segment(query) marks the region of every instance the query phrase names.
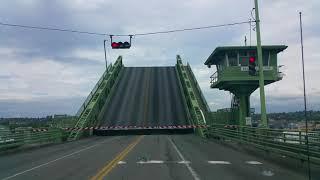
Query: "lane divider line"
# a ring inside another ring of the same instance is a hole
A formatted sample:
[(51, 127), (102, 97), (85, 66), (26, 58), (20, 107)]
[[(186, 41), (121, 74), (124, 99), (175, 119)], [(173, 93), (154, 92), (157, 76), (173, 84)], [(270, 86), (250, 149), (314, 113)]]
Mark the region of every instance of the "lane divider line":
[[(190, 165), (189, 163), (185, 163), (185, 165), (191, 174), (194, 180), (200, 180), (199, 176), (195, 171)], [(167, 137), (168, 139), (171, 143), (173, 147), (178, 154), (180, 158), (182, 161), (186, 161), (184, 157), (180, 151), (178, 149), (172, 140), (168, 137)]]
[(126, 164), (126, 162), (124, 161), (119, 161), (118, 164)]
[(132, 149), (137, 145), (144, 136), (140, 136), (136, 139), (128, 146), (121, 152), (111, 161), (100, 170), (98, 172), (94, 177), (90, 178), (92, 180), (101, 180), (107, 175), (108, 175), (115, 166), (127, 156)]
[(188, 161), (179, 161), (176, 163), (181, 164), (190, 164), (192, 162)]
[(163, 164), (164, 162), (165, 161), (157, 160), (151, 160), (149, 161), (138, 161), (137, 164)]
[(208, 161), (209, 164), (232, 164), (230, 162), (226, 161)]
[(245, 163), (253, 165), (261, 165), (264, 164), (258, 161), (246, 161)]
[(26, 173), (39, 168), (45, 166), (46, 166), (55, 162), (71, 156), (79, 153), (86, 150), (91, 149), (95, 147), (104, 143), (109, 142), (116, 139), (120, 139), (118, 138), (111, 138), (109, 139), (108, 139), (102, 142), (98, 143), (95, 144), (84, 148), (79, 150), (63, 156), (50, 161), (39, 165), (26, 170), (20, 172), (10, 176), (4, 178), (1, 180), (5, 180), (10, 179), (15, 177)]
[[(170, 161), (154, 160), (150, 160), (148, 161), (138, 161), (135, 163), (140, 164), (189, 164), (192, 162), (188, 161)], [(119, 160), (118, 165), (123, 164), (127, 164), (127, 162), (125, 161), (120, 161)]]

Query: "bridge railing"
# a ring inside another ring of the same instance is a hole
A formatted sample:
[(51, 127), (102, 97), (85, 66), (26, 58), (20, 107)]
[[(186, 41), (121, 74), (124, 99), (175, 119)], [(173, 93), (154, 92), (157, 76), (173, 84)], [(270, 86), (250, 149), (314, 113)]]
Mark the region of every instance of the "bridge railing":
[[(205, 121), (202, 116), (200, 106), (195, 94), (194, 90), (191, 85), (191, 81), (188, 76), (187, 73), (187, 67), (183, 65), (181, 58), (178, 54), (177, 57), (177, 62), (176, 67), (178, 72), (179, 78), (181, 81), (183, 91), (186, 101), (187, 107), (190, 113), (191, 119), (191, 123), (194, 125), (205, 125)], [(198, 128), (196, 128), (196, 133), (203, 137), (207, 136), (206, 135), (206, 129)]]
[[(307, 135), (305, 132), (296, 130), (269, 129), (265, 128), (255, 128), (251, 127), (230, 125), (218, 124), (211, 124), (208, 129), (210, 137), (217, 137), (221, 139), (227, 139), (233, 141), (252, 145), (258, 148), (269, 151), (278, 153), (295, 158), (298, 158), (302, 160), (306, 160), (308, 152), (307, 151)], [(311, 162), (315, 163), (320, 164), (320, 131), (312, 131), (308, 133), (309, 154)]]
[(112, 64), (110, 64), (107, 68), (106, 70), (100, 78), (99, 80), (94, 87), (90, 93), (87, 97), (86, 99), (77, 112), (75, 116), (80, 117), (83, 112), (85, 108), (89, 103), (95, 93), (98, 89), (99, 87), (102, 83), (108, 73), (112, 68)]
[(195, 87), (199, 93), (200, 97), (200, 102), (201, 100), (205, 108), (205, 111), (210, 111), (210, 108), (205, 98), (199, 85), (189, 63), (187, 63), (187, 69), (190, 75), (192, 80), (195, 84)]
[(70, 141), (75, 140), (79, 138), (84, 134), (80, 129), (87, 126), (93, 126), (97, 125), (98, 121), (98, 117), (101, 110), (107, 98), (110, 94), (110, 92), (123, 66), (122, 62), (122, 58), (120, 55), (112, 67), (107, 71), (106, 70), (106, 75), (104, 75), (100, 78), (102, 79), (101, 83), (97, 83), (96, 87), (97, 89), (93, 91), (95, 93), (90, 95), (89, 94), (90, 99), (89, 101), (82, 111), (82, 112), (78, 118), (73, 130), (71, 131), (69, 136), (68, 139)]
[(1, 151), (18, 148), (24, 148), (29, 147), (38, 146), (46, 144), (62, 142), (62, 141), (66, 140), (68, 134), (60, 129), (55, 128), (43, 129), (40, 131), (30, 128), (26, 128), (20, 129), (16, 128), (11, 130), (7, 129), (0, 129), (0, 151)]

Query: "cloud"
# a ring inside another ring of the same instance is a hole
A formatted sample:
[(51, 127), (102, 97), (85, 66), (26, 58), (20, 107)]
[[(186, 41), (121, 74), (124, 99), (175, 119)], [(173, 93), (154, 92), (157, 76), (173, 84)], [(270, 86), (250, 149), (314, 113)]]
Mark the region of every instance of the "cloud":
[[(0, 26), (0, 33), (0, 113), (7, 115), (22, 115), (35, 116), (47, 113), (75, 113), (81, 102), (89, 93), (103, 72), (105, 67), (103, 47), (103, 40), (110, 37), (35, 30), (29, 30)], [(103, 33), (124, 34), (130, 34), (227, 23), (249, 20), (253, 1), (249, 0), (238, 1), (230, 0), (216, 1), (208, 0), (146, 1), (148, 0), (136, 1), (127, 0), (121, 1), (104, 0), (46, 1), (35, 0), (25, 1), (12, 0), (2, 2), (0, 8), (0, 21), (5, 22), (73, 29)], [(266, 94), (268, 102), (268, 111), (287, 110), (300, 110), (302, 90), (301, 66), (299, 40), (299, 29), (298, 12), (303, 11), (304, 26), (307, 91), (309, 99), (308, 106), (319, 110), (319, 100), (320, 84), (316, 82), (320, 54), (317, 49), (319, 42), (319, 15), (320, 1), (316, 0), (305, 1), (295, 0), (284, 0), (282, 1), (260, 1), (261, 19), (261, 29), (263, 44), (284, 44), (289, 46), (287, 50), (279, 54), (279, 63), (285, 65), (282, 70), (286, 75), (282, 81), (266, 86)], [(184, 62), (189, 62), (208, 102), (213, 110), (230, 106), (230, 96), (228, 92), (210, 89), (210, 75), (214, 73), (214, 68), (208, 69), (203, 63), (216, 46), (233, 45), (243, 45), (244, 36), (249, 37), (249, 25), (245, 25), (188, 32), (135, 37), (131, 50), (108, 50), (107, 57), (109, 63), (114, 61), (119, 55), (123, 55), (124, 66), (163, 66), (174, 65), (176, 55), (180, 54)], [(259, 111), (259, 92), (255, 91), (252, 96), (252, 104)], [(73, 102), (60, 108), (63, 100), (67, 101), (71, 98)], [(115, 41), (126, 41), (129, 37), (116, 37)], [(29, 101), (35, 108), (24, 108)], [(253, 30), (252, 35), (252, 43), (256, 42)], [(12, 107), (6, 114), (5, 107)], [(12, 11), (13, 6), (17, 11)]]

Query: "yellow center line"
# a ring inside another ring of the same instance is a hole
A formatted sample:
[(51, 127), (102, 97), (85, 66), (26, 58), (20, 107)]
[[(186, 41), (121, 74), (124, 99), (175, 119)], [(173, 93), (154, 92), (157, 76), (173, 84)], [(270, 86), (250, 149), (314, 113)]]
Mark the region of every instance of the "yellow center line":
[(144, 136), (140, 136), (128, 146), (120, 153), (110, 162), (106, 165), (100, 170), (98, 172), (95, 176), (90, 179), (92, 180), (102, 180), (107, 174), (111, 172), (111, 171), (118, 163), (120, 161), (125, 158), (128, 154), (139, 142)]

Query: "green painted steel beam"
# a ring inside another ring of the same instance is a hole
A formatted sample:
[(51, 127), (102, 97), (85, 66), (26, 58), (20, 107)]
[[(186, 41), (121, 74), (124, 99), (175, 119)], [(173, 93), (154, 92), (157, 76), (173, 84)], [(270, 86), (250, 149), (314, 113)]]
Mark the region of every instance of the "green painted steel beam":
[(260, 97), (261, 115), (261, 123), (263, 127), (268, 127), (268, 124), (266, 112), (265, 91), (264, 88), (264, 74), (262, 56), (261, 38), (260, 29), (260, 20), (259, 15), (258, 0), (255, 0), (255, 9), (256, 27), (257, 45), (258, 64), (259, 70), (259, 83)]
[(98, 121), (98, 117), (103, 107), (106, 100), (110, 94), (110, 92), (118, 77), (123, 66), (122, 62), (122, 58), (120, 55), (114, 65), (110, 65), (101, 78), (98, 82), (94, 89), (96, 89), (97, 90), (91, 92), (88, 99), (88, 103), (83, 106), (83, 110), (79, 113), (80, 115), (74, 127), (74, 130), (72, 130), (68, 138), (68, 141), (76, 140), (77, 139), (84, 135), (82, 130), (80, 129), (89, 126), (95, 126), (99, 123)]
[[(184, 95), (187, 102), (187, 106), (190, 113), (191, 118), (190, 122), (194, 125), (205, 125), (205, 122), (203, 118), (201, 113), (201, 109), (198, 101), (196, 97), (195, 89), (193, 89), (191, 83), (191, 79), (188, 75), (187, 68), (187, 66), (184, 66), (181, 59), (179, 55), (177, 55), (177, 63), (176, 65), (183, 89)], [(202, 137), (206, 137), (206, 129), (202, 128), (196, 128), (196, 133)]]

